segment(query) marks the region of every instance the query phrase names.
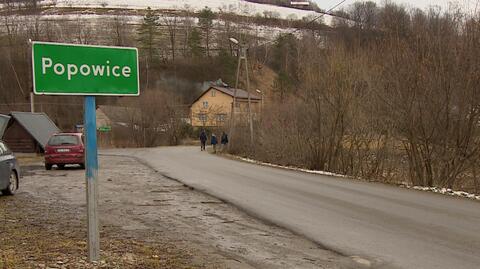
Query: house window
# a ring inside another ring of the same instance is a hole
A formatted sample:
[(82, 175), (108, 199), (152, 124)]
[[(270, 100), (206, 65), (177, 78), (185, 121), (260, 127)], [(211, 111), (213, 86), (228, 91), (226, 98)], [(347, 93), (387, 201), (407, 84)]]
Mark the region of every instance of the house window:
[(224, 122), (226, 118), (226, 114), (217, 114), (216, 117), (217, 121), (222, 122)]
[(208, 118), (206, 114), (204, 114), (200, 113), (199, 115), (198, 113), (198, 119), (203, 122), (206, 122)]
[(203, 104), (203, 108), (206, 108), (204, 109), (208, 108), (208, 101), (204, 101)]
[(216, 91), (215, 90), (211, 90), (211, 97), (215, 97), (216, 95)]

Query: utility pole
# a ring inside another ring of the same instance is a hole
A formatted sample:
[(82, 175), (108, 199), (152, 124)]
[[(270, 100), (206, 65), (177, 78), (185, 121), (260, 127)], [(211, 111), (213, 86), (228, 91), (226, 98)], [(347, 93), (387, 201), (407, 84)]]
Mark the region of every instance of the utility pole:
[(252, 145), (254, 140), (253, 129), (253, 123), (251, 109), (251, 98), (249, 89), (250, 85), (248, 68), (247, 49), (246, 45), (240, 45), (237, 39), (231, 38), (230, 39), (231, 42), (239, 46), (238, 53), (238, 60), (236, 78), (234, 93), (231, 112), (231, 119), (230, 134), (231, 140), (228, 146), (230, 150), (232, 143), (233, 139), (233, 135), (235, 131), (235, 112), (237, 104), (237, 92), (242, 61), (244, 61), (246, 76), (246, 89), (248, 96), (248, 118), (250, 130), (250, 141)]
[[(31, 89), (29, 98), (30, 104), (30, 112), (33, 113), (35, 112), (34, 92), (33, 85), (31, 85), (30, 88)], [(27, 43), (29, 47), (29, 52), (31, 52), (31, 49), (32, 41), (30, 38)], [(33, 75), (31, 70), (29, 73), (29, 80), (30, 82), (33, 81)], [(32, 66), (32, 58), (30, 54), (29, 56), (31, 57), (28, 57), (30, 66)], [(35, 6), (36, 8), (36, 4), (35, 2)]]
[(248, 118), (250, 130), (250, 142), (252, 146), (254, 142), (253, 125), (253, 121), (251, 109), (251, 98), (250, 91), (248, 66), (247, 51), (246, 47), (242, 47), (241, 50), (242, 50), (242, 54), (244, 54), (244, 58), (246, 75), (246, 89), (248, 96)]
[[(228, 148), (230, 151), (232, 145), (234, 130), (235, 132), (235, 117), (236, 103), (236, 99), (238, 86), (239, 76), (241, 64), (241, 55), (239, 51), (238, 50), (239, 61), (238, 59), (237, 67), (236, 80), (235, 84), (234, 93), (231, 111), (231, 115), (230, 132), (230, 141), (228, 144)], [(237, 42), (236, 39), (230, 38), (230, 42), (231, 40), (233, 44), (234, 43), (238, 44), (238, 40)]]
[(35, 112), (34, 105), (34, 93), (32, 90), (30, 93), (30, 107), (31, 113), (34, 113)]

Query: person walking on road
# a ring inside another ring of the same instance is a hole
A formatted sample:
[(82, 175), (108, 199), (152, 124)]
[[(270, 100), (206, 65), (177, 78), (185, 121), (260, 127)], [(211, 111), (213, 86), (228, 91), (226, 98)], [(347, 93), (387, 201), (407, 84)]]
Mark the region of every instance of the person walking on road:
[(201, 151), (204, 151), (205, 149), (207, 138), (207, 134), (206, 136), (205, 130), (202, 130), (200, 135), (201, 147)]
[(215, 134), (212, 134), (211, 139), (211, 144), (213, 148), (214, 153), (216, 153), (216, 146), (218, 142), (217, 138)]
[(221, 139), (221, 150), (222, 152), (225, 151), (226, 147), (228, 143), (228, 136), (225, 131), (224, 133), (223, 131)]

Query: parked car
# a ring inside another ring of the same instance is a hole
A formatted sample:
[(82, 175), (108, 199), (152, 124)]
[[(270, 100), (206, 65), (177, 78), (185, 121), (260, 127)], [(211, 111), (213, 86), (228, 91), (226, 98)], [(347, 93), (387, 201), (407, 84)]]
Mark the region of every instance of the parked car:
[(57, 134), (54, 134), (49, 140), (45, 148), (45, 170), (51, 170), (53, 165), (56, 165), (59, 169), (63, 169), (67, 165), (79, 165), (83, 170), (85, 167), (85, 157), (84, 153), (85, 151), (82, 134), (80, 133), (61, 133)]
[(3, 194), (8, 195), (13, 195), (18, 190), (19, 186), (20, 171), (18, 163), (16, 158), (3, 141), (0, 141), (0, 190)]

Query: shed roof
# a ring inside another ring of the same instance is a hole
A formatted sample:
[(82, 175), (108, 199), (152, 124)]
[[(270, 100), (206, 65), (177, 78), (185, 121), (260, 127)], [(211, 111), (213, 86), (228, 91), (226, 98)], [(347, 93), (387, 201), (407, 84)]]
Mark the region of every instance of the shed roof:
[(0, 114), (0, 138), (3, 137), (4, 132), (6, 129), (8, 125), (9, 119), (10, 121), (10, 117), (6, 115)]
[(40, 146), (44, 149), (51, 135), (55, 134), (60, 132), (60, 130), (48, 116), (44, 113), (18, 112), (11, 112), (10, 115), (38, 142)]
[(3, 132), (4, 134), (6, 129), (7, 129), (8, 123), (10, 121), (10, 117), (6, 115), (0, 114), (0, 138), (4, 137), (3, 136)]

